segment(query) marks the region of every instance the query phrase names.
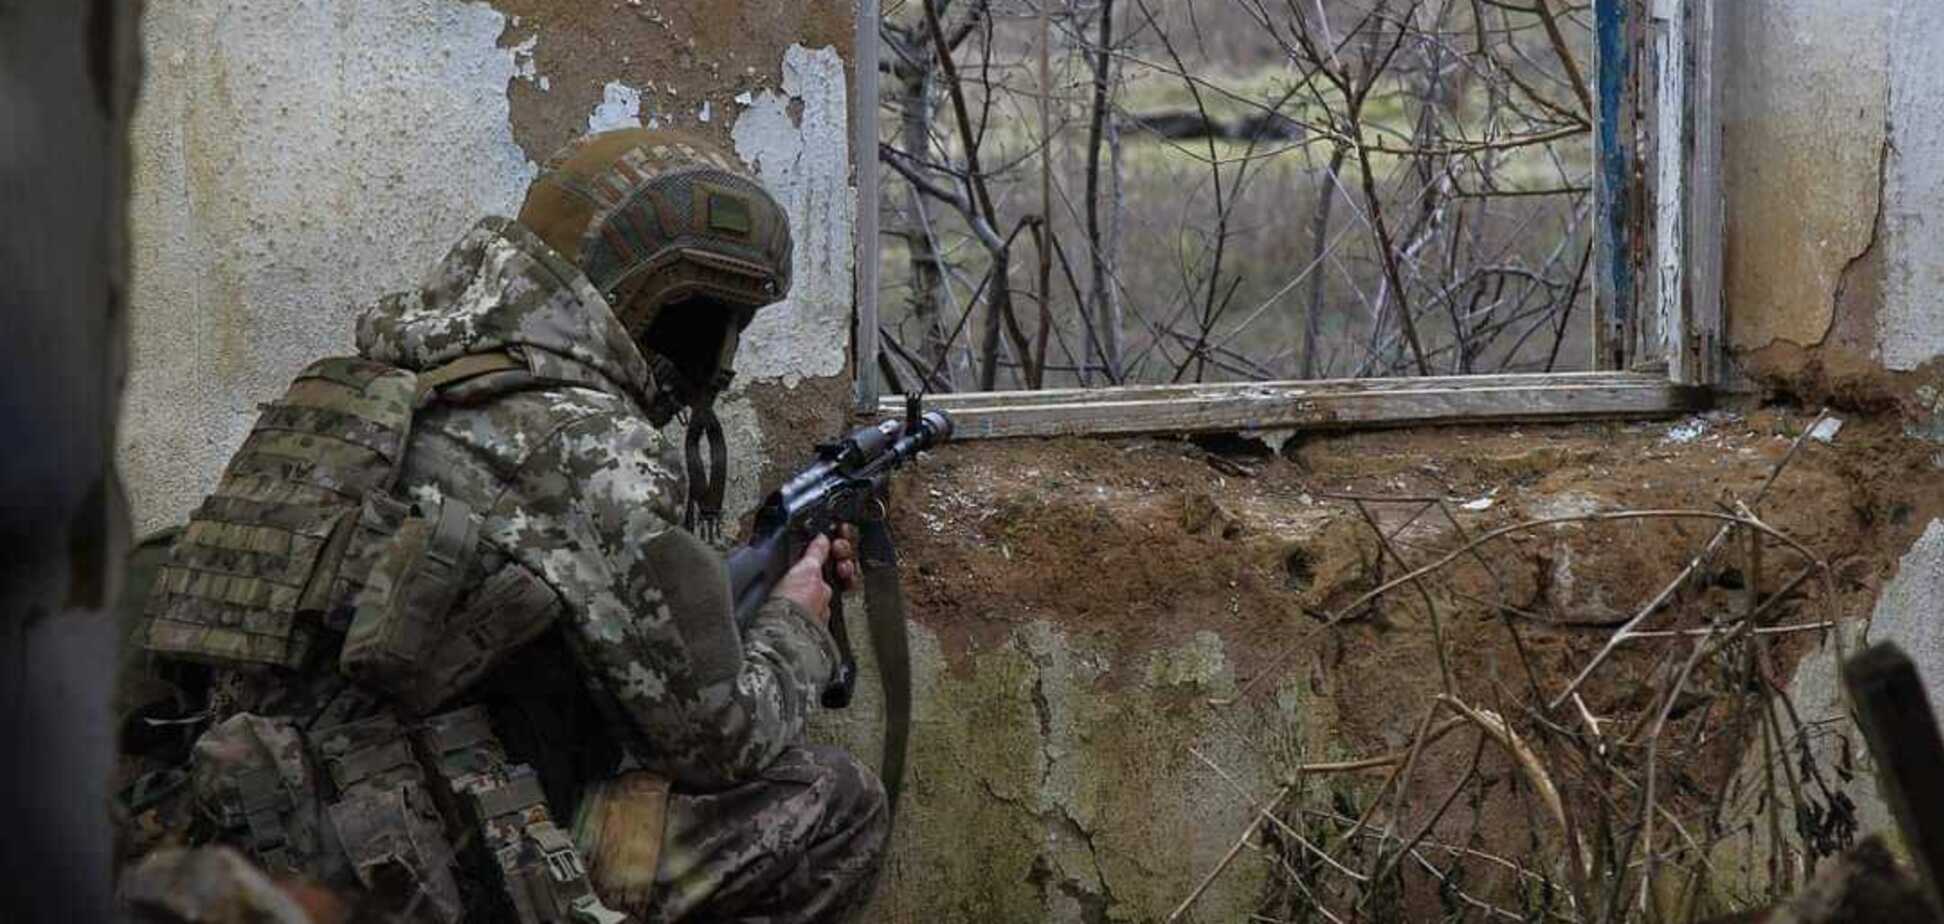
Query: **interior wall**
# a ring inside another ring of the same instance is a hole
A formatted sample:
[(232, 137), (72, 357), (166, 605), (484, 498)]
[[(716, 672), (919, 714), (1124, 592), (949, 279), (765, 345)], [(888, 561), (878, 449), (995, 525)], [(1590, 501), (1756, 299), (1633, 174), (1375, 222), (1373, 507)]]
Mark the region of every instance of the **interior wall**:
[(209, 488), (264, 402), (313, 358), (351, 350), (354, 317), (379, 295), (411, 286), (480, 215), (515, 213), (526, 185), (553, 150), (582, 132), (628, 124), (701, 130), (732, 146), (785, 204), (797, 239), (794, 292), (786, 302), (765, 311), (746, 336), (739, 380), (721, 407), (735, 447), (729, 509), (744, 509), (812, 442), (841, 423), (848, 356), (852, 213), (845, 69), (853, 27), (848, 4), (826, 0), (803, 4), (694, 1), (590, 5), (569, 0), (332, 0), (295, 6), (276, 0), (184, 0), (152, 7), (144, 22), (144, 46), (152, 65), (134, 127), (132, 357), (120, 455), (140, 532), (179, 522)]

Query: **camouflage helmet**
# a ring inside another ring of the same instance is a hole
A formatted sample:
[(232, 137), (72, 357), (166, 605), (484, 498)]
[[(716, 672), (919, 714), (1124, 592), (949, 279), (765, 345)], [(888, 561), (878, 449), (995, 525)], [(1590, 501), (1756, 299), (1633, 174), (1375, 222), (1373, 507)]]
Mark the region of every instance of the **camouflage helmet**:
[(784, 298), (791, 282), (792, 241), (786, 216), (779, 204), (714, 141), (683, 132), (628, 128), (583, 136), (555, 154), (529, 189), (518, 220), (588, 276), (638, 343), (667, 305), (700, 300), (748, 313)]

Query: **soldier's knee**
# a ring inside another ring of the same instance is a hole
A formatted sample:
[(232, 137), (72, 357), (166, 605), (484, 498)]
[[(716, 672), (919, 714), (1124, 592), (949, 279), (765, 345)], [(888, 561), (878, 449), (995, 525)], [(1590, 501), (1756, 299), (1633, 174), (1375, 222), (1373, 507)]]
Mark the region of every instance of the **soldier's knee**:
[(881, 851), (889, 824), (889, 807), (885, 789), (877, 774), (841, 748), (823, 746), (806, 747), (808, 761), (816, 767), (823, 804), (824, 830), (834, 836), (852, 841), (860, 848), (875, 853)]

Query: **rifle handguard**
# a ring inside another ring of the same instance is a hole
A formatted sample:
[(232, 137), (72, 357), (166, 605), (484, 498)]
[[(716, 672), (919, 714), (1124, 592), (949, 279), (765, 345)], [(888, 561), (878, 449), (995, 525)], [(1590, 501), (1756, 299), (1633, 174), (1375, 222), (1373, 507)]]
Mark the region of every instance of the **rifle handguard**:
[[(953, 424), (948, 414), (935, 410), (919, 413), (914, 405), (904, 421), (887, 421), (852, 432), (841, 442), (820, 447), (817, 460), (770, 495), (757, 510), (750, 544), (731, 552), (727, 564), (738, 625), (745, 627), (816, 534), (832, 531), (840, 522), (862, 522), (870, 511), (882, 511), (882, 495), (891, 471), (952, 436)], [(828, 627), (839, 650), (840, 664), (819, 698), (824, 708), (845, 709), (853, 699), (857, 670), (844, 619), (840, 583), (831, 569), (824, 576), (833, 589)]]

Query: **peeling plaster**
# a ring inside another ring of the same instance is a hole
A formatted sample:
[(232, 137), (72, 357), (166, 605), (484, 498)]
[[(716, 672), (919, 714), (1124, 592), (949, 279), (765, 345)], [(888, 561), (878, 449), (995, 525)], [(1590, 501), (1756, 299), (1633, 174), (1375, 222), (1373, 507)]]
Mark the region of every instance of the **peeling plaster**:
[(1886, 132), (1891, 14), (1878, 0), (1784, 0), (1726, 18), (1723, 181), (1727, 216), (1725, 270), (1731, 343), (1738, 349), (1755, 350), (1780, 339), (1806, 346), (1820, 344), (1829, 333), (1844, 269), (1869, 248), (1880, 200), (1879, 157)]
[[(588, 113), (602, 102), (606, 83), (617, 82), (642, 90), (641, 120), (652, 128), (678, 126), (727, 141), (734, 112), (729, 101), (737, 94), (774, 86), (785, 51), (793, 41), (811, 49), (828, 45), (848, 56), (855, 26), (853, 5), (843, 0), (804, 0), (787, 4), (754, 0), (645, 0), (641, 6), (584, 0), (491, 0), (494, 6), (515, 18), (502, 43), (515, 46), (536, 33), (542, 39), (535, 53), (535, 69), (550, 82), (551, 93), (525, 80), (511, 86), (514, 136), (537, 163), (586, 130)], [(711, 102), (711, 122), (702, 123), (696, 114), (702, 101)]]
[[(488, 5), (444, 0), (332, 0), (291, 9), (270, 0), (189, 0), (150, 7), (144, 32), (151, 69), (134, 130), (132, 367), (121, 461), (142, 531), (178, 521), (208, 489), (254, 417), (256, 402), (273, 397), (299, 368), (319, 356), (349, 351), (354, 315), (376, 296), (412, 285), (479, 215), (513, 213), (537, 168), (517, 142), (508, 98), (539, 105), (565, 55), (632, 18), (608, 24), (580, 6), (514, 22)], [(722, 402), (722, 418), (738, 454), (731, 464), (730, 509), (753, 507), (776, 445), (794, 446), (806, 420), (799, 415), (766, 434), (760, 417), (816, 400), (833, 427), (843, 410), (827, 383), (842, 375), (848, 361), (852, 220), (845, 70), (837, 49), (777, 45), (765, 81), (783, 89), (751, 93), (748, 108), (677, 88), (695, 55), (685, 52), (637, 80), (623, 58), (589, 87), (562, 83), (549, 104), (569, 127), (696, 119), (701, 106), (789, 211), (796, 243), (793, 297), (766, 311), (746, 334), (738, 383)], [(650, 111), (678, 99), (698, 108), (674, 114)]]
[[(479, 215), (512, 213), (536, 169), (513, 139), (507, 97), (514, 87), (550, 87), (537, 62), (552, 40), (536, 32), (499, 48), (508, 20), (487, 5), (424, 1), (340, 0), (292, 13), (268, 0), (193, 0), (149, 9), (146, 34), (152, 70), (135, 127), (133, 353), (122, 461), (142, 531), (179, 520), (209, 487), (254, 418), (254, 403), (273, 396), (296, 370), (317, 356), (349, 350), (353, 318), (374, 297), (412, 284)], [(737, 386), (721, 403), (725, 427), (739, 454), (731, 466), (730, 510), (753, 507), (768, 462), (766, 437), (749, 390), (840, 376), (847, 364), (852, 218), (844, 65), (835, 49), (792, 47), (782, 54), (780, 91), (754, 94), (733, 125), (737, 150), (788, 209), (796, 242), (793, 297), (765, 311), (746, 334)], [(646, 91), (612, 80), (585, 122), (591, 131), (641, 122)]]
[[(550, 78), (538, 72), (535, 52), (540, 37), (536, 33), (512, 48), (515, 62), (515, 76), (519, 78), (535, 84), (544, 92), (551, 89)], [(513, 25), (517, 27), (517, 16)]]
[(640, 116), (642, 92), (619, 82), (608, 82), (604, 88), (602, 102), (590, 113), (587, 123), (587, 130), (590, 134), (624, 128), (637, 127), (642, 123)]
[(179, 0), (147, 7), (143, 31), (149, 70), (133, 125), (131, 356), (120, 459), (139, 531), (180, 520), (209, 487), (254, 417), (256, 402), (272, 398), (302, 366), (324, 354), (349, 351), (356, 311), (382, 293), (411, 285), (480, 215), (514, 210), (535, 169), (512, 138), (507, 88), (524, 70), (519, 50), (498, 47), (506, 19), (488, 5), (444, 0), (359, 0), (298, 4), (261, 0)]
[[(754, 380), (772, 379), (793, 387), (798, 378), (841, 375), (847, 359), (847, 334), (852, 287), (854, 195), (850, 186), (846, 87), (843, 61), (833, 48), (810, 50), (792, 44), (783, 58), (781, 92), (764, 91), (737, 119), (732, 131), (736, 151), (791, 214), (795, 246), (794, 277), (790, 298), (761, 312), (747, 333), (737, 361), (740, 374)], [(795, 106), (801, 106), (800, 119), (790, 115)]]
[[(736, 151), (789, 214), (794, 242), (792, 287), (788, 298), (761, 311), (744, 334), (736, 360), (737, 378), (717, 406), (730, 446), (767, 448), (778, 441), (765, 436), (749, 391), (753, 388), (795, 389), (806, 380), (842, 376), (848, 363), (855, 201), (850, 176), (846, 78), (842, 59), (832, 47), (810, 50), (794, 44), (783, 54), (781, 92), (764, 91), (737, 118), (731, 132)], [(737, 457), (730, 468), (725, 504), (728, 510), (749, 510), (758, 502), (766, 458), (749, 459)]]

